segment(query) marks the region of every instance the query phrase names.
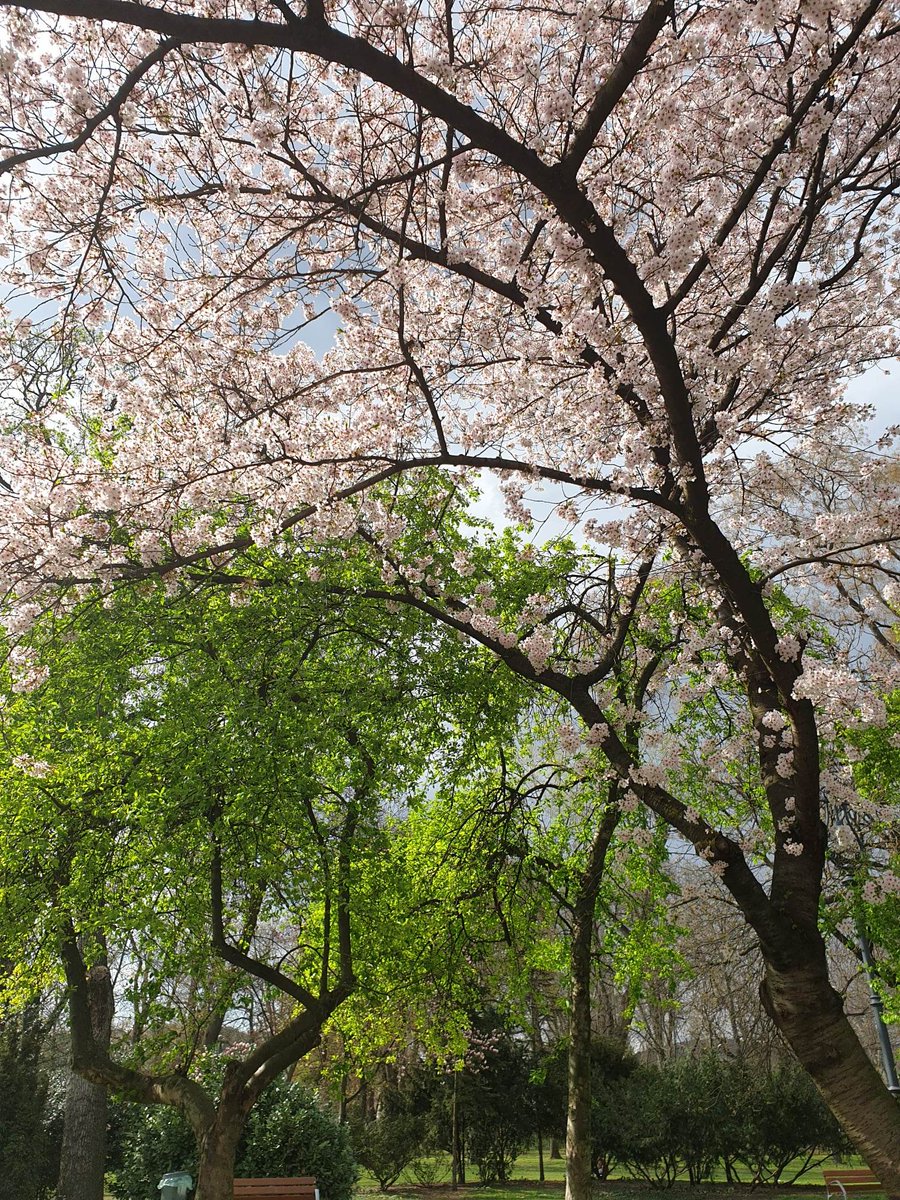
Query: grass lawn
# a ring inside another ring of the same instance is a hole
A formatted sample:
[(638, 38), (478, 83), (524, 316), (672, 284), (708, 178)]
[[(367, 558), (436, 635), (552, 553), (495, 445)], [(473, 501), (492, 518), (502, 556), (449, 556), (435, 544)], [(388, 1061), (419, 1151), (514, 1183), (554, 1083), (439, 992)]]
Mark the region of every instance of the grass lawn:
[[(652, 1188), (641, 1180), (613, 1179), (594, 1184), (594, 1200), (709, 1200), (791, 1200), (807, 1200), (824, 1197), (823, 1185), (785, 1187), (769, 1185), (753, 1187), (749, 1185), (706, 1184), (691, 1186), (680, 1180), (667, 1191)], [(455, 1195), (470, 1194), (474, 1200), (562, 1200), (564, 1185), (561, 1181), (540, 1183), (533, 1181), (515, 1180), (506, 1185), (483, 1187), (477, 1184), (468, 1184)], [(437, 1188), (412, 1187), (399, 1183), (390, 1189), (391, 1200), (424, 1200), (439, 1195), (445, 1200), (454, 1195), (447, 1184)], [(371, 1198), (374, 1193), (368, 1192), (366, 1196)]]
[[(777, 1185), (730, 1185), (723, 1181), (691, 1186), (685, 1181), (678, 1181), (667, 1192), (652, 1188), (645, 1181), (619, 1177), (614, 1170), (612, 1179), (594, 1184), (594, 1200), (663, 1200), (668, 1196), (670, 1200), (777, 1200), (782, 1196), (798, 1199), (817, 1197), (824, 1200), (824, 1186), (821, 1168), (812, 1170), (793, 1186)], [(480, 1186), (474, 1167), (470, 1173), (476, 1178), (458, 1191), (461, 1195), (471, 1194), (471, 1200), (561, 1200), (565, 1174), (564, 1160), (552, 1160), (547, 1152), (544, 1157), (545, 1182), (540, 1183), (537, 1150), (531, 1150), (518, 1157), (510, 1184), (494, 1186)], [(449, 1157), (445, 1163), (438, 1160), (427, 1187), (408, 1169), (388, 1193), (394, 1200), (436, 1200), (435, 1193), (447, 1200), (453, 1195), (449, 1186)], [(358, 1190), (370, 1200), (378, 1193), (377, 1182), (364, 1172)]]

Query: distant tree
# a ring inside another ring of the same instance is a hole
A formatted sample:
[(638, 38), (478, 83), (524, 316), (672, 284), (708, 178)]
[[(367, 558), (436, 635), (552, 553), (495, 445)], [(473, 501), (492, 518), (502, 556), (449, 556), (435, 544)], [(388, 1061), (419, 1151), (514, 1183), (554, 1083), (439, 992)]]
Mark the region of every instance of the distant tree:
[(535, 1129), (529, 1084), (529, 1048), (523, 1039), (515, 1037), (496, 1012), (489, 1010), (475, 1017), (470, 1034), (465, 1067), (460, 1076), (459, 1101), (465, 1114), (466, 1146), (468, 1159), (475, 1164), (482, 1184), (508, 1183), (516, 1159), (529, 1143)]

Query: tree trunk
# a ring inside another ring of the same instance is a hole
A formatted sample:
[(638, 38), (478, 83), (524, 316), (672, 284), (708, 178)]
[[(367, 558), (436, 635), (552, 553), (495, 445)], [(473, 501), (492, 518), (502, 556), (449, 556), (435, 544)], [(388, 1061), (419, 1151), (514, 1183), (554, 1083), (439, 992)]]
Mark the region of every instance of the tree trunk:
[(451, 1136), (452, 1144), (451, 1185), (453, 1190), (466, 1183), (466, 1165), (463, 1115), (461, 1111), (459, 1100), (459, 1071), (455, 1070), (454, 1077), (452, 1107), (452, 1125)]
[[(529, 1001), (533, 1060), (536, 1064), (540, 1061), (543, 1050), (540, 1015), (536, 997), (536, 984), (537, 972), (533, 970), (531, 974), (531, 981)], [(542, 1124), (544, 1119), (543, 1105), (537, 1121), (537, 1127), (536, 1131), (539, 1173), (539, 1182), (545, 1182), (544, 1145), (543, 1139)]]
[(458, 1071), (454, 1071), (451, 1114), (451, 1189), (456, 1191), (460, 1182), (459, 1126), (458, 1097)]
[(233, 1200), (235, 1155), (245, 1119), (241, 1113), (220, 1107), (215, 1120), (199, 1143), (198, 1175), (194, 1200)]
[(590, 991), (591, 955), (595, 890), (591, 900), (588, 920), (577, 917), (573, 923), (571, 951), (570, 1031), (568, 1057), (568, 1084), (566, 1150), (566, 1200), (591, 1200), (591, 1014)]
[[(70, 1074), (66, 1090), (63, 1133), (57, 1194), (58, 1200), (103, 1200), (106, 1156), (108, 1097), (106, 1088), (90, 1082), (73, 1070)], [(110, 1045), (114, 1000), (109, 969), (106, 961), (100, 961), (87, 972), (86, 984), (91, 1030), (95, 1043), (107, 1052)]]
[(573, 911), (570, 953), (571, 988), (570, 994), (566, 1152), (566, 1200), (591, 1200), (592, 1139), (591, 1134), (591, 1031), (591, 960), (596, 905), (605, 865), (606, 854), (619, 817), (615, 790), (611, 789), (609, 806), (596, 830), (579, 884)]
[(58, 1200), (103, 1200), (106, 1151), (106, 1136), (108, 1101), (106, 1088), (90, 1083), (73, 1071), (69, 1077), (66, 1090), (63, 1133), (57, 1194)]
[(217, 1046), (227, 1013), (220, 1009), (212, 1014), (209, 1019), (204, 1030), (203, 1037), (203, 1045), (205, 1049), (212, 1050)]
[(887, 1089), (844, 1014), (842, 999), (829, 983), (823, 955), (821, 963), (781, 969), (767, 961), (761, 992), (763, 1003), (797, 1057), (813, 1079), (825, 1101), (880, 1181), (891, 1200), (900, 1200), (900, 1106)]

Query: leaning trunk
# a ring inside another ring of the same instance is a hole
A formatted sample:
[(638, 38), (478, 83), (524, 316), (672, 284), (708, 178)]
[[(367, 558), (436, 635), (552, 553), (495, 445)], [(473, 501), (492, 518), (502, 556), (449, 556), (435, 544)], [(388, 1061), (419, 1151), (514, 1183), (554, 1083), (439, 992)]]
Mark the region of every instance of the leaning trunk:
[(586, 912), (577, 915), (572, 928), (570, 1013), (569, 1026), (567, 1125), (566, 1138), (566, 1200), (591, 1200), (591, 1029), (590, 983), (594, 896), (591, 896), (590, 915)]
[(842, 999), (829, 983), (823, 955), (821, 964), (811, 963), (795, 969), (775, 967), (767, 961), (762, 991), (763, 1003), (830, 1108), (871, 1169), (878, 1176), (891, 1200), (900, 1200), (900, 1106), (887, 1089), (844, 1014)]

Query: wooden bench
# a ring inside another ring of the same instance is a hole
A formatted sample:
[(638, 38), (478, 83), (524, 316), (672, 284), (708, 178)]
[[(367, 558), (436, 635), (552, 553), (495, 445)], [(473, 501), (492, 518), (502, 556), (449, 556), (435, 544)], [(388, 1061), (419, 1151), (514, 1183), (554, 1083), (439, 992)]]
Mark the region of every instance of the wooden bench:
[(868, 1192), (883, 1192), (883, 1186), (872, 1172), (866, 1168), (823, 1168), (823, 1176), (826, 1187), (826, 1200), (840, 1196), (841, 1200), (845, 1200), (857, 1193)]
[(234, 1200), (320, 1200), (315, 1178), (309, 1177), (286, 1177), (282, 1178), (234, 1178)]

